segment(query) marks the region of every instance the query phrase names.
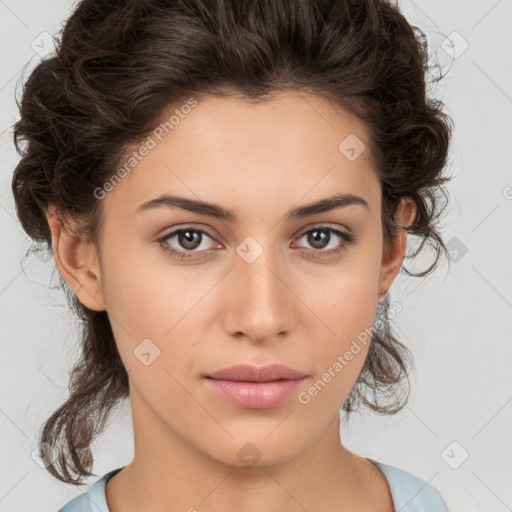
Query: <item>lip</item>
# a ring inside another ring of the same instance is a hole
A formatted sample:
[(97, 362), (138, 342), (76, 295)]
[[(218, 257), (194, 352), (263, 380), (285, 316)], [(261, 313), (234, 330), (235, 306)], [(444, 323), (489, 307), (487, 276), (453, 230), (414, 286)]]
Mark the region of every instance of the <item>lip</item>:
[(220, 380), (240, 381), (249, 382), (267, 382), (276, 381), (280, 379), (301, 379), (307, 376), (306, 373), (296, 370), (290, 367), (279, 364), (270, 364), (262, 367), (246, 364), (237, 364), (207, 375), (207, 377)]
[(277, 407), (286, 401), (302, 384), (309, 377), (306, 373), (278, 364), (273, 364), (261, 367), (244, 364), (240, 364), (226, 368), (205, 376), (203, 380), (207, 387), (231, 403), (240, 407), (255, 409), (267, 409)]

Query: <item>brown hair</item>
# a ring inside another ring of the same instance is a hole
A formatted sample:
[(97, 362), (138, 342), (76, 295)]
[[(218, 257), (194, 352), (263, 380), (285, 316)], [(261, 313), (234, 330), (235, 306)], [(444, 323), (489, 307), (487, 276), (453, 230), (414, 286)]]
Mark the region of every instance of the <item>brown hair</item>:
[[(98, 245), (101, 228), (101, 203), (93, 192), (110, 178), (132, 145), (139, 143), (157, 126), (164, 107), (206, 94), (263, 100), (278, 91), (297, 90), (321, 95), (363, 120), (370, 132), (369, 149), (382, 185), (382, 220), (385, 250), (397, 226), (392, 218), (401, 197), (408, 196), (416, 202), (417, 216), (408, 230), (422, 241), (410, 257), (415, 257), (425, 244), (434, 249), (435, 260), (424, 272), (409, 275), (425, 275), (433, 270), (446, 248), (435, 227), (447, 177), (440, 176), (446, 163), (452, 128), (450, 118), (442, 111), (443, 103), (427, 97), (425, 74), (429, 70), (426, 39), (422, 31), (410, 25), (398, 8), (383, 0), (133, 0), (118, 2), (106, 0), (81, 0), (65, 24), (55, 54), (41, 61), (24, 84), (19, 120), (14, 124), (14, 141), (21, 158), (15, 170), (12, 185), (18, 217), (29, 237), (51, 249), (51, 234), (45, 214), (50, 206), (77, 223), (80, 230)], [(91, 442), (100, 434), (113, 407), (129, 394), (128, 377), (118, 352), (106, 311), (93, 311), (82, 305), (60, 275), (60, 281), (71, 306), (82, 321), (81, 343), (82, 357), (70, 374), (70, 397), (45, 423), (39, 438), (53, 448), (55, 459), (47, 471), (64, 482), (77, 483), (92, 474)], [(348, 416), (361, 403), (380, 413), (392, 414), (405, 406), (409, 393), (408, 371), (412, 366), (411, 352), (391, 333), (388, 296), (378, 304), (378, 319), (366, 361), (358, 380), (343, 406)]]

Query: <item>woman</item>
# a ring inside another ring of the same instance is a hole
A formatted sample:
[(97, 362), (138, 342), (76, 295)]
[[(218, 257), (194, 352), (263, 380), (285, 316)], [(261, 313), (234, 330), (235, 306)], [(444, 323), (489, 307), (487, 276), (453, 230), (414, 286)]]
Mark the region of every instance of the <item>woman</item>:
[(111, 409), (124, 398), (130, 397), (136, 451), (132, 463), (103, 475), (86, 493), (65, 504), (61, 511), (260, 510), (448, 510), (438, 490), (406, 471), (350, 452), (340, 441), (339, 411), (347, 416), (361, 404), (383, 414), (394, 414), (406, 404), (411, 353), (391, 332), (388, 290), (402, 268), (409, 233), (436, 248), (437, 259), (421, 276), (433, 270), (444, 248), (435, 226), (451, 132), (450, 118), (425, 93), (426, 45), (396, 7), (385, 1), (188, 0), (115, 2), (83, 0), (67, 21), (56, 54), (40, 63), (25, 85), (15, 137), (21, 157), (12, 181), (20, 224), (33, 239), (50, 245), (65, 288), (83, 322), (83, 358), (73, 370), (70, 397), (46, 422), (41, 435), (41, 456), (46, 458), (51, 475), (73, 484), (92, 474), (91, 442), (101, 432)]

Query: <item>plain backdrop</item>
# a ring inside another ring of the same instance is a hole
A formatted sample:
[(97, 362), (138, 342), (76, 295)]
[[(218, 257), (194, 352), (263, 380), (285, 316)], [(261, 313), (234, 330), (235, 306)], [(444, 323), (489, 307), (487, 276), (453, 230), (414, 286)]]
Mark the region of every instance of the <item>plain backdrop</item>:
[[(399, 302), (403, 308), (395, 320), (399, 333), (414, 354), (416, 369), (411, 377), (412, 393), (408, 406), (395, 416), (379, 416), (366, 410), (342, 425), (341, 434), (346, 445), (356, 453), (399, 467), (421, 477), (441, 491), (452, 512), (512, 511), (512, 270), (512, 131), (511, 0), (475, 0), (463, 3), (452, 0), (404, 0), (398, 4), (411, 23), (427, 32), (432, 57), (439, 62), (447, 76), (429, 92), (443, 101), (456, 126), (447, 171), (455, 177), (448, 188), (452, 202), (444, 220), (443, 234), (450, 250), (451, 266), (444, 262), (432, 277), (423, 278), (400, 276), (391, 289), (391, 302)], [(32, 456), (41, 424), (67, 398), (68, 372), (77, 354), (77, 330), (58, 285), (54, 261), (28, 253), (32, 244), (17, 221), (10, 189), (12, 172), (18, 160), (12, 140), (12, 125), (18, 114), (14, 96), (22, 68), (29, 62), (29, 70), (49, 48), (49, 42), (75, 4), (69, 0), (0, 0), (0, 232), (0, 337), (1, 341), (0, 468), (0, 512), (55, 511), (88, 486), (76, 487), (55, 480)], [(118, 409), (103, 436), (94, 443), (94, 477), (89, 485), (109, 470), (130, 463), (134, 451), (129, 401)]]

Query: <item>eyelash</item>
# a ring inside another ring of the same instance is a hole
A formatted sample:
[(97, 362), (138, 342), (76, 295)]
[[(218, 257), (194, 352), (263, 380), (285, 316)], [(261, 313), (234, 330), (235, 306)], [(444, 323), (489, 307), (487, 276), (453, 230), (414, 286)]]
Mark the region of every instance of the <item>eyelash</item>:
[[(299, 239), (310, 232), (317, 231), (324, 231), (335, 234), (345, 242), (333, 249), (326, 250), (318, 249), (308, 249), (302, 251), (314, 258), (320, 258), (314, 254), (321, 253), (322, 255), (333, 256), (339, 254), (347, 247), (345, 246), (356, 242), (355, 236), (335, 228), (327, 226), (316, 226), (302, 233)], [(164, 243), (179, 233), (182, 232), (190, 231), (207, 235), (209, 238), (214, 239), (212, 235), (204, 229), (196, 228), (192, 226), (187, 226), (176, 230), (166, 235), (158, 240), (163, 250), (175, 258), (180, 259), (195, 258), (194, 252), (204, 252), (202, 251), (181, 251), (173, 249)]]

